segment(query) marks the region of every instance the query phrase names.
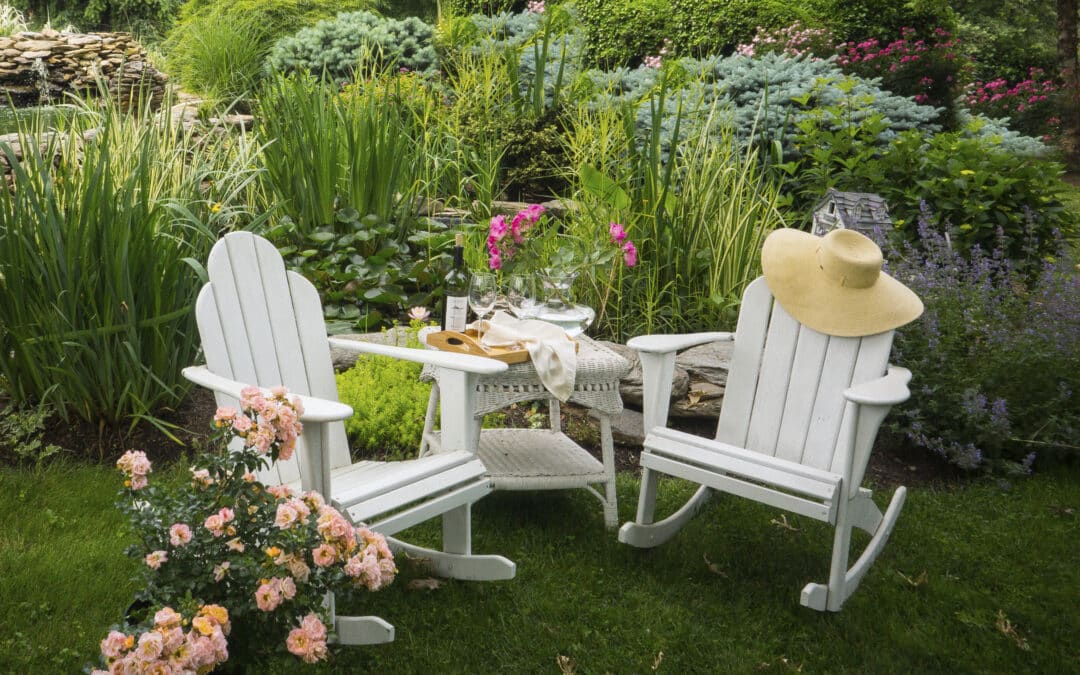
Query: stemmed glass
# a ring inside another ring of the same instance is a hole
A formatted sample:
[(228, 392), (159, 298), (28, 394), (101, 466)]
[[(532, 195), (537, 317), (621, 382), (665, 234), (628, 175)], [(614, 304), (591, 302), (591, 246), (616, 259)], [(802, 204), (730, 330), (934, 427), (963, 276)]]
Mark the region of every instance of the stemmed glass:
[(538, 295), (537, 282), (534, 276), (522, 274), (514, 274), (507, 280), (505, 292), (510, 309), (518, 319), (529, 319), (534, 318), (539, 314), (540, 306)]
[(471, 308), (479, 320), (477, 325), (478, 341), (482, 340), (482, 326), (484, 318), (493, 308), (496, 301), (498, 288), (495, 275), (481, 272), (472, 274), (470, 281), (468, 301)]

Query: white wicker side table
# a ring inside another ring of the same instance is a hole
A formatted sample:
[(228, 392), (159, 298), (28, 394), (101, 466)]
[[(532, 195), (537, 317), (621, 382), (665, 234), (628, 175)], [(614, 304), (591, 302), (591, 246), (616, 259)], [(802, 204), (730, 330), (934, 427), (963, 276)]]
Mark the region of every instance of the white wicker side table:
[[(585, 336), (578, 336), (579, 348), (575, 385), (570, 401), (596, 411), (600, 421), (602, 461), (598, 460), (562, 432), (560, 404), (543, 386), (530, 362), (515, 364), (499, 375), (478, 377), (474, 423), (479, 426), (484, 415), (518, 402), (544, 400), (549, 402), (550, 429), (485, 429), (479, 432), (478, 454), (487, 468), (495, 490), (539, 490), (583, 488), (595, 495), (603, 504), (606, 527), (613, 528), (618, 524), (614, 455), (610, 416), (623, 410), (618, 381), (630, 371), (630, 364), (615, 352)], [(439, 389), (434, 372), (426, 367), (420, 378), (433, 383), (431, 399), (429, 403), (421, 454), (439, 451), (439, 433), (433, 429)], [(595, 488), (594, 484), (603, 485), (604, 493)]]

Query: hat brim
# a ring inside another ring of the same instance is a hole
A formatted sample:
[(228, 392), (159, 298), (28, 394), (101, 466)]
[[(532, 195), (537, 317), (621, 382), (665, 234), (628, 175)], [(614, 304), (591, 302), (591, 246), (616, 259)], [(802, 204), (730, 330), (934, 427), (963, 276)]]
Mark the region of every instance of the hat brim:
[(796, 320), (818, 332), (841, 337), (856, 337), (876, 334), (897, 328), (912, 321), (923, 313), (923, 304), (916, 294), (894, 278), (882, 272), (871, 286), (863, 288), (846, 287), (827, 276), (817, 260), (823, 238), (797, 230), (785, 228), (772, 232), (764, 243), (762, 251), (762, 266), (767, 285), (778, 303)]

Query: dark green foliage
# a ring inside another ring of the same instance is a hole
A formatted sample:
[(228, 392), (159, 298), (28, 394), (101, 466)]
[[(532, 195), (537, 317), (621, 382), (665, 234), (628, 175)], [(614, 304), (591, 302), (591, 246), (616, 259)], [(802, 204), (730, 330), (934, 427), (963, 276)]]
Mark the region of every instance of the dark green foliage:
[(954, 0), (951, 4), (958, 14), (957, 33), (975, 65), (974, 80), (990, 80), (1001, 76), (1010, 81), (1018, 81), (1026, 78), (1030, 67), (1038, 67), (1052, 73), (1057, 64), (1055, 42), (1057, 33), (1055, 24), (1056, 10), (1054, 0), (1011, 0), (1007, 3), (988, 0)]
[(274, 45), (268, 60), (268, 68), (278, 72), (307, 71), (317, 75), (324, 73), (337, 81), (351, 80), (362, 61), (365, 65), (378, 69), (387, 66), (406, 68), (411, 71), (434, 72), (437, 57), (432, 42), (434, 30), (432, 26), (414, 17), (401, 20), (383, 18), (370, 12), (340, 13), (335, 19), (321, 21), (314, 26), (300, 31), (294, 36), (284, 38)]
[(515, 12), (523, 10), (527, 4), (527, 0), (445, 0), (442, 11), (451, 13), (456, 16), (464, 16), (476, 14), (482, 14), (493, 16), (505, 12)]
[(576, 5), (578, 13), (587, 33), (587, 49), (591, 62), (606, 68), (628, 65), (636, 65), (644, 55), (658, 54), (666, 37), (671, 37), (671, 0), (579, 0)]
[(156, 33), (170, 24), (184, 0), (15, 0), (9, 3), (26, 14), (28, 19), (35, 23), (43, 23), (48, 20), (57, 28), (70, 21), (83, 31), (106, 29), (119, 30), (133, 30), (139, 33)]
[(932, 0), (917, 0), (906, 2), (894, 0), (800, 0), (799, 4), (822, 23), (832, 29), (840, 39), (859, 40), (873, 37), (883, 40), (890, 40), (900, 36), (902, 28), (909, 27), (926, 33), (936, 27), (951, 28), (955, 23), (955, 14), (948, 4)]
[(873, 189), (887, 199), (899, 230), (909, 238), (916, 237), (921, 202), (925, 201), (932, 213), (931, 224), (950, 235), (953, 245), (964, 251), (977, 244), (985, 251), (999, 249), (1010, 259), (1017, 260), (1048, 254), (1056, 250), (1059, 233), (1075, 230), (1074, 218), (1065, 211), (1060, 198), (1062, 167), (1053, 162), (1020, 156), (1000, 147), (992, 137), (966, 138), (958, 133), (939, 134), (927, 140), (916, 132), (907, 132), (892, 144), (882, 161), (885, 176)]
[(758, 28), (775, 29), (786, 27), (798, 20), (809, 25), (816, 25), (815, 15), (807, 11), (801, 3), (784, 2), (780, 0), (671, 0), (671, 35), (678, 53), (689, 53), (700, 56), (730, 53), (738, 44), (750, 41)]

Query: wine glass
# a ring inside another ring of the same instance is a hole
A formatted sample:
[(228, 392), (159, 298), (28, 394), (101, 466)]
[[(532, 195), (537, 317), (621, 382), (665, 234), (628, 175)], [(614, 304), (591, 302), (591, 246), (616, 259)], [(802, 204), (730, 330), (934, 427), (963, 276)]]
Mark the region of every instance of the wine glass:
[(509, 306), (513, 314), (520, 319), (529, 319), (534, 318), (539, 314), (540, 306), (536, 278), (532, 275), (516, 274), (509, 277), (506, 286), (506, 295)]
[(482, 325), (484, 318), (493, 308), (496, 301), (498, 289), (495, 276), (490, 273), (479, 272), (472, 275), (470, 280), (468, 301), (469, 305), (478, 318), (478, 343), (482, 338)]

